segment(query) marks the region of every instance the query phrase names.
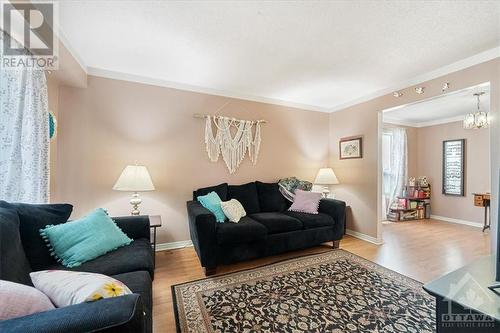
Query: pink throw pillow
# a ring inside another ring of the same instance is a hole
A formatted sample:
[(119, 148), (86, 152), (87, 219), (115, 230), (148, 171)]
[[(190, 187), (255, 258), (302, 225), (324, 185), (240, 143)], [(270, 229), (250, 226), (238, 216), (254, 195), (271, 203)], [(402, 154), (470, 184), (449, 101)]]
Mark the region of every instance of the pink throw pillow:
[(0, 280), (0, 320), (5, 320), (24, 316), (39, 312), (51, 310), (55, 308), (48, 297), (40, 291), (32, 287), (25, 285), (4, 280)]
[(321, 193), (306, 191), (301, 190), (297, 189), (295, 192), (294, 202), (289, 209), (289, 211), (293, 211), (314, 214), (318, 214), (318, 210), (320, 201), (322, 197)]

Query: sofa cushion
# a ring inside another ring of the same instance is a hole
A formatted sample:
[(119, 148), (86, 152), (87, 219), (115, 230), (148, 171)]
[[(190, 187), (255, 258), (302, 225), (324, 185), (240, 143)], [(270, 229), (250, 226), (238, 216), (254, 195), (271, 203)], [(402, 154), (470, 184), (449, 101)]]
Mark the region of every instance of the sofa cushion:
[(259, 200), (258, 197), (257, 190), (255, 182), (245, 184), (241, 185), (232, 185), (228, 186), (228, 199), (235, 199), (239, 201), (243, 206), (247, 214), (251, 214), (260, 212)]
[(329, 226), (333, 226), (334, 222), (333, 218), (329, 215), (323, 213), (313, 214), (298, 212), (291, 211), (287, 211), (283, 213), (295, 218), (301, 221), (304, 229), (308, 229)]
[(58, 308), (87, 302), (96, 301), (106, 298), (117, 297), (132, 294), (131, 290), (119, 280), (113, 278), (102, 274), (85, 272), (77, 272), (65, 270), (46, 270), (29, 273), (35, 287), (49, 297), (53, 304)]
[(197, 197), (197, 201), (204, 207), (210, 211), (215, 217), (217, 222), (222, 223), (225, 221), (226, 217), (221, 205), (221, 200), (218, 194), (214, 191), (211, 192), (205, 195)]
[(249, 217), (264, 225), (268, 231), (268, 234), (280, 233), (298, 230), (301, 230), (303, 227), (302, 223), (297, 219), (293, 217), (277, 212), (266, 212), (253, 214)]
[(95, 259), (84, 263), (80, 266), (72, 268), (68, 268), (58, 264), (53, 265), (46, 269), (61, 269), (66, 270), (99, 273), (110, 276), (112, 275), (135, 271), (148, 271), (152, 278), (154, 271), (152, 251), (149, 240), (145, 239), (137, 239), (128, 245), (107, 253)]
[(295, 192), (293, 203), (288, 210), (291, 211), (307, 213), (312, 214), (318, 214), (319, 204), (323, 194), (309, 191), (304, 191), (297, 189)]
[(4, 280), (22, 284), (31, 285), (31, 281), (29, 274), (31, 271), (30, 266), (25, 254), (21, 241), (19, 228), (20, 224), (19, 218), (17, 213), (15, 210), (6, 208), (0, 208), (0, 280)]
[(50, 243), (48, 245), (53, 252), (55, 257), (66, 267), (75, 267), (79, 266), (83, 263), (94, 259), (118, 248), (128, 245), (132, 242), (108, 215), (104, 209), (98, 208), (84, 217), (70, 222), (52, 226), (51, 224), (45, 228), (40, 230), (40, 233), (45, 240)]
[(50, 299), (42, 292), (33, 287), (22, 284), (9, 281), (0, 280), (0, 321), (26, 316), (31, 314), (45, 311), (49, 311), (55, 308)]
[(217, 228), (216, 232), (217, 236), (217, 242), (220, 244), (228, 244), (252, 242), (266, 239), (267, 234), (267, 230), (265, 226), (246, 216), (247, 217), (242, 217), (238, 223), (234, 223), (228, 222), (220, 224), (217, 224)]
[(0, 207), (15, 209), (19, 215), (20, 225), (20, 234), (25, 253), (32, 270), (44, 270), (48, 265), (52, 265), (56, 264), (56, 260), (51, 256), (47, 247), (44, 241), (40, 235), (39, 230), (50, 224), (55, 225), (65, 223), (71, 214), (73, 206), (69, 204), (35, 204), (9, 203), (4, 201), (0, 201)]
[(258, 195), (260, 210), (262, 212), (281, 212), (287, 210), (287, 205), (286, 200), (280, 191), (278, 183), (265, 183), (257, 181), (256, 186)]
[(140, 294), (142, 301), (143, 309), (143, 313), (145, 313), (146, 332), (152, 332), (152, 309), (153, 305), (152, 298), (152, 281), (150, 275), (145, 271), (136, 271), (132, 272), (114, 275), (112, 277), (122, 282), (134, 293)]
[(227, 183), (223, 183), (218, 185), (209, 187), (203, 188), (198, 189), (193, 192), (193, 200), (197, 200), (197, 197), (206, 195), (212, 191), (217, 193), (222, 201), (227, 201), (228, 195), (228, 185)]
[(247, 215), (243, 207), (239, 201), (235, 199), (231, 199), (231, 200), (223, 202), (221, 202), (221, 207), (225, 215), (228, 219), (229, 221), (234, 223), (238, 223), (241, 218)]

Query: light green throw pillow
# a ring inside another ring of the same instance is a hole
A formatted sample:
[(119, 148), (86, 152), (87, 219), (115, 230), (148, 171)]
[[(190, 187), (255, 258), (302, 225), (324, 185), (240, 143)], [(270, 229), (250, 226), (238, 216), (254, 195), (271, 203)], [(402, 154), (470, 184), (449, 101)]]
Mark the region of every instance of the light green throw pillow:
[(83, 263), (89, 261), (118, 248), (129, 244), (133, 241), (128, 237), (123, 232), (108, 215), (104, 209), (98, 208), (91, 213), (79, 219), (58, 225), (48, 225), (44, 229), (40, 229), (40, 233), (46, 242), (53, 256), (66, 267), (75, 267), (79, 266)]

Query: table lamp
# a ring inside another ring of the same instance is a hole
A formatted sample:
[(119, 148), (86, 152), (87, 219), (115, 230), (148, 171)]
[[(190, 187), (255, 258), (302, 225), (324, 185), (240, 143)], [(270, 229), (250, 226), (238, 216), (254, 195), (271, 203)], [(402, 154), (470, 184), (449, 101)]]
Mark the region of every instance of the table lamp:
[(331, 168), (321, 168), (318, 172), (316, 177), (314, 183), (318, 185), (323, 185), (323, 189), (322, 193), (324, 198), (327, 198), (330, 192), (328, 186), (331, 185), (339, 184), (339, 182), (334, 172)]
[(113, 187), (113, 190), (122, 191), (133, 192), (132, 198), (130, 199), (130, 203), (132, 207), (131, 215), (140, 215), (139, 206), (142, 201), (137, 192), (147, 191), (151, 191), (156, 190), (152, 182), (149, 172), (145, 166), (137, 165), (127, 165), (124, 169)]

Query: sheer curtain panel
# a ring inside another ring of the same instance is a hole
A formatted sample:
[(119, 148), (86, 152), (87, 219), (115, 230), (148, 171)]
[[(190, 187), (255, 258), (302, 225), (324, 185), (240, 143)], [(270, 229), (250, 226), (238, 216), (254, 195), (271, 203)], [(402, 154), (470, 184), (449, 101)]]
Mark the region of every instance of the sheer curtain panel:
[[(47, 84), (45, 74), (42, 70), (35, 70), (22, 68), (14, 69), (2, 69), (0, 71), (0, 200), (31, 203), (47, 203), (49, 198), (49, 154), (48, 101)], [(0, 42), (9, 36), (0, 30)], [(0, 62), (4, 59), (0, 50)]]
[(384, 171), (383, 180), (383, 198), (382, 202), (384, 215), (385, 217), (389, 211), (391, 203), (394, 202), (401, 193), (407, 178), (407, 136), (406, 129), (402, 128), (389, 128), (384, 130), (384, 138), (386, 139), (383, 145), (383, 167)]

